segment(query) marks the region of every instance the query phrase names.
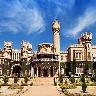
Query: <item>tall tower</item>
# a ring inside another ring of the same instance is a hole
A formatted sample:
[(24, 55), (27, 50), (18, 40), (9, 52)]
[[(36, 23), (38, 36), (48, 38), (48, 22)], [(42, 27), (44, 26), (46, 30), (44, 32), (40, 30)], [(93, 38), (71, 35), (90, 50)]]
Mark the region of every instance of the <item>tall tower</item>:
[(60, 24), (58, 20), (55, 20), (52, 24), (53, 37), (53, 40), (54, 52), (55, 53), (59, 55), (60, 53)]
[(32, 55), (32, 46), (30, 42), (26, 41), (22, 41), (21, 46), (21, 55), (24, 60), (24, 58), (29, 59)]
[(9, 42), (4, 41), (4, 57), (8, 59), (11, 59), (12, 53), (12, 42), (11, 41)]
[(92, 33), (90, 32), (86, 32), (85, 35), (85, 39), (84, 37), (85, 41), (85, 46), (84, 46), (86, 50), (86, 59), (87, 61), (91, 61), (92, 59)]

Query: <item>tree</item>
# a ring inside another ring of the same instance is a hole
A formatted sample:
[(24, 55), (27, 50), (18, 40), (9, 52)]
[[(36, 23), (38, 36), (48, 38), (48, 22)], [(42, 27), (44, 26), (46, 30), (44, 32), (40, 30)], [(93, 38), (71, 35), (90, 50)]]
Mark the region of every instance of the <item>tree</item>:
[(69, 73), (71, 69), (71, 64), (72, 63), (68, 62), (64, 65), (66, 65), (65, 68), (65, 73), (68, 77), (69, 75)]
[(24, 77), (26, 69), (27, 60), (25, 57), (23, 60), (22, 58), (22, 71)]
[(8, 64), (8, 60), (6, 59), (5, 58), (4, 62), (2, 70), (3, 68), (3, 74), (6, 75), (7, 75)]
[(86, 88), (87, 88), (86, 82), (83, 82), (82, 84), (82, 88), (84, 94), (86, 92)]
[(29, 80), (28, 76), (26, 75), (25, 74), (24, 79), (24, 80), (26, 84)]
[(96, 62), (93, 63), (93, 65), (94, 75), (96, 78)]
[(88, 75), (88, 68), (89, 70), (88, 65), (88, 61), (85, 62), (84, 70), (84, 74), (87, 75)]
[(82, 82), (85, 82), (85, 75), (83, 73), (80, 78), (81, 83)]
[(76, 72), (76, 60), (75, 57), (71, 63), (71, 71), (74, 76)]
[(59, 77), (59, 82), (62, 83), (63, 83), (63, 78), (61, 74)]
[(4, 75), (3, 80), (5, 84), (7, 83), (9, 79), (7, 75)]
[(84, 93), (85, 93), (87, 86), (85, 80), (85, 75), (84, 74), (80, 76), (82, 77), (80, 79), (82, 83), (82, 89)]
[(75, 83), (75, 80), (74, 76), (73, 76), (68, 79), (72, 82), (70, 83)]
[(14, 83), (17, 83), (19, 79), (17, 76), (14, 76)]

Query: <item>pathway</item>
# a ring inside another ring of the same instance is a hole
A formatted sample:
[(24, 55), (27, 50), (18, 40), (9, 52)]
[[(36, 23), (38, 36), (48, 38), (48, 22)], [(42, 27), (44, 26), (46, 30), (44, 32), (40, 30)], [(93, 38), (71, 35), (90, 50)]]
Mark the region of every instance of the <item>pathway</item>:
[(17, 95), (19, 96), (60, 96), (60, 94), (56, 88), (53, 84), (53, 78), (36, 78), (33, 83), (33, 86), (30, 86), (30, 87), (27, 91), (22, 94)]
[(28, 89), (29, 90), (24, 93), (18, 96), (60, 96), (60, 95), (55, 86), (32, 86), (32, 87)]

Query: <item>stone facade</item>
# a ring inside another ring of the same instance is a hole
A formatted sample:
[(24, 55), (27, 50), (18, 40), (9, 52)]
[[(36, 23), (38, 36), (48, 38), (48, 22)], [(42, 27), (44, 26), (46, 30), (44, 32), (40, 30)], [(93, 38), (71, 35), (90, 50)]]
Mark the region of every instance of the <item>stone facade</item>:
[[(34, 77), (32, 76), (42, 77), (46, 77), (55, 76), (55, 74), (61, 74), (58, 72), (60, 72), (64, 75), (70, 75), (71, 72), (72, 73), (73, 69), (72, 70), (72, 65), (75, 59), (76, 66), (75, 64), (75, 74), (73, 75), (80, 75), (84, 73), (86, 64), (88, 66), (87, 70), (86, 68), (88, 75), (92, 75), (94, 73), (94, 69), (96, 69), (96, 63), (95, 65), (96, 59), (96, 45), (92, 45), (92, 33), (90, 32), (86, 32), (82, 34), (81, 35), (79, 39), (77, 44), (72, 44), (68, 47), (67, 51), (64, 52), (60, 51), (60, 22), (57, 20), (56, 20), (52, 23), (53, 39), (53, 44), (49, 43), (44, 43), (38, 44), (38, 49), (35, 53), (32, 49), (32, 45), (30, 42), (26, 41), (22, 41), (21, 44), (21, 48), (19, 49), (13, 49), (12, 46), (12, 42), (4, 42), (4, 49), (0, 49), (0, 75), (4, 74), (4, 69), (6, 69), (8, 75), (14, 75), (15, 73), (19, 73), (19, 75), (23, 74), (23, 68), (24, 68), (23, 64), (25, 61), (25, 65), (26, 65), (30, 66), (28, 67), (26, 72), (28, 71), (31, 76)], [(7, 69), (6, 65), (6, 63), (9, 67)], [(60, 66), (61, 64), (61, 68)]]
[[(25, 59), (26, 59), (26, 64), (28, 65), (31, 61), (32, 56), (33, 54), (32, 47), (31, 43), (30, 43), (27, 41), (22, 41), (21, 46), (21, 48), (19, 49), (13, 49), (12, 46), (12, 42), (11, 41), (9, 42), (4, 41), (4, 49), (1, 49), (0, 52), (0, 75), (6, 74), (10, 76), (14, 76), (14, 75), (17, 71), (18, 74), (22, 74), (22, 69), (23, 71), (22, 66), (22, 64)], [(30, 70), (30, 66), (29, 69), (27, 70)]]
[(54, 52), (53, 48), (53, 44), (47, 43), (41, 43), (43, 44), (39, 44), (38, 47), (38, 53), (37, 51), (36, 56), (34, 60), (33, 61), (32, 66), (33, 64), (32, 69), (34, 69), (34, 74), (32, 74), (36, 76), (39, 77), (37, 76), (42, 77), (40, 76), (44, 77), (47, 77), (54, 76), (57, 71), (58, 67), (58, 55), (54, 54), (53, 50)]
[(38, 53), (37, 51), (36, 56), (34, 60), (33, 59), (33, 64), (32, 69), (34, 70), (33, 75), (41, 77), (41, 76), (44, 77), (48, 77), (53, 76), (57, 73), (58, 73), (59, 66), (58, 62), (59, 64), (60, 49), (60, 24), (58, 20), (55, 20), (52, 24), (53, 38), (53, 44), (47, 43), (43, 43), (38, 45)]
[(53, 37), (53, 41), (54, 53), (59, 55), (60, 53), (60, 24), (58, 20), (55, 20), (52, 24)]

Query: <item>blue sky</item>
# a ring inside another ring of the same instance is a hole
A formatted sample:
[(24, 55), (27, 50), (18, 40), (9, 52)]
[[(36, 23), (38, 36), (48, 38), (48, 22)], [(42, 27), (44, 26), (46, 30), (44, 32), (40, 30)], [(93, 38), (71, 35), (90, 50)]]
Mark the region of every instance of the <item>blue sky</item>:
[(4, 40), (9, 41), (13, 41), (13, 48), (20, 48), (20, 42), (23, 40), (27, 40), (31, 42), (33, 47), (33, 50), (37, 50), (37, 45), (40, 43), (46, 42), (53, 43), (52, 23), (55, 19), (58, 19), (60, 21), (61, 27), (60, 33), (61, 39), (61, 50), (64, 51), (65, 51), (70, 44), (77, 43), (77, 39), (78, 39), (81, 33), (88, 31), (88, 32), (92, 32), (93, 36), (93, 44), (96, 44), (96, 39), (95, 41), (96, 35), (96, 0), (0, 0), (0, 47), (3, 48), (3, 44)]

